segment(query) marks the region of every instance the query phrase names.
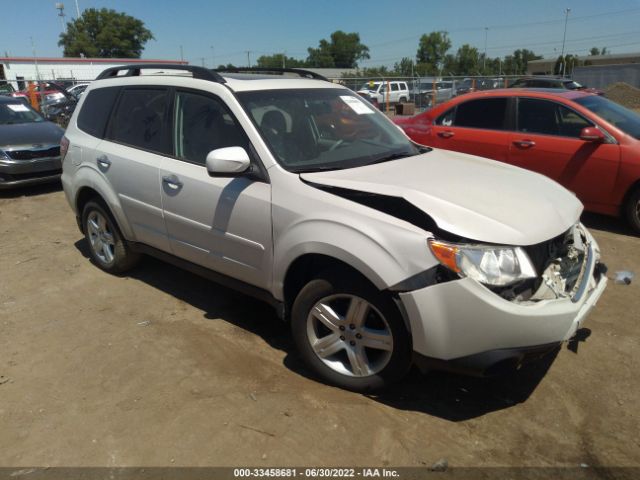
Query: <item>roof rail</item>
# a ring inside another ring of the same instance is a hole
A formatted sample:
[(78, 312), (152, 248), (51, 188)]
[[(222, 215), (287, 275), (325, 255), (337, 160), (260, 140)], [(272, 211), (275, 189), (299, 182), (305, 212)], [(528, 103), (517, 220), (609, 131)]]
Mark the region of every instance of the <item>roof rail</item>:
[(304, 78), (310, 78), (330, 82), (330, 80), (323, 76), (315, 72), (309, 70), (297, 68), (259, 67), (235, 67), (233, 68), (228, 68), (216, 69), (215, 72), (240, 73), (294, 73)]
[(198, 79), (207, 80), (218, 83), (226, 83), (225, 79), (215, 71), (199, 66), (176, 64), (158, 64), (150, 63), (146, 64), (131, 64), (108, 68), (101, 72), (95, 80), (98, 80), (118, 77), (118, 72), (127, 70), (127, 72), (124, 76), (139, 76), (142, 69), (167, 70), (172, 70), (187, 71), (192, 73), (194, 79)]

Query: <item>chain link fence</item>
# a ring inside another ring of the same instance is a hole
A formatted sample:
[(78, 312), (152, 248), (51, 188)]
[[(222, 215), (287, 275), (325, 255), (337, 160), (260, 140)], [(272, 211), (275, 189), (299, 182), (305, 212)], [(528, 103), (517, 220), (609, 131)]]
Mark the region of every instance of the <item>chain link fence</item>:
[(381, 110), (391, 112), (399, 103), (413, 103), (415, 112), (421, 112), (461, 94), (478, 91), (502, 88), (508, 88), (523, 75), (503, 75), (501, 76), (460, 76), (414, 77), (349, 77), (333, 78), (332, 81), (339, 83), (357, 92), (377, 105)]

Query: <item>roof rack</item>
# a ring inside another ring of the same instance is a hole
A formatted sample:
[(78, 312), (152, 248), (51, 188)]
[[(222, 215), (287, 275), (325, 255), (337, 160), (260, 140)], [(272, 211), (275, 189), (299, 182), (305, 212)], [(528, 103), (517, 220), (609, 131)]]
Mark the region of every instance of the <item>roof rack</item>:
[[(108, 68), (101, 72), (96, 79), (97, 80), (126, 76), (140, 76), (141, 69), (168, 70), (172, 70), (187, 71), (192, 73), (193, 78), (212, 81), (218, 83), (226, 83), (225, 79), (215, 71), (199, 66), (176, 64), (158, 64), (151, 63), (147, 64), (131, 64)], [(125, 75), (118, 76), (118, 72), (127, 70)]]
[(294, 73), (304, 78), (310, 78), (330, 82), (330, 80), (323, 76), (315, 72), (308, 70), (298, 68), (256, 67), (236, 67), (232, 68), (215, 69), (214, 72), (241, 73), (283, 73)]

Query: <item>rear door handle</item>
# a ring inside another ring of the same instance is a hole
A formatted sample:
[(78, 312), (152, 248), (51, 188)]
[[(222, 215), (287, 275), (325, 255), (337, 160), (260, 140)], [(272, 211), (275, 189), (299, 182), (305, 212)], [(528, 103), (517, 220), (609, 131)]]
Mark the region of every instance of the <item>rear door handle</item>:
[(176, 175), (172, 174), (172, 175), (163, 176), (161, 180), (171, 188), (176, 190), (182, 188), (183, 184)]
[(450, 138), (454, 136), (455, 135), (454, 132), (450, 131), (440, 131), (442, 132), (438, 132), (438, 136), (439, 136), (443, 138)]
[(101, 155), (96, 158), (96, 160), (98, 165), (106, 169), (110, 167), (111, 164), (111, 160), (105, 155)]
[(513, 141), (513, 144), (519, 147), (524, 148), (530, 148), (535, 146), (537, 144), (533, 141), (527, 140), (515, 140), (517, 141)]

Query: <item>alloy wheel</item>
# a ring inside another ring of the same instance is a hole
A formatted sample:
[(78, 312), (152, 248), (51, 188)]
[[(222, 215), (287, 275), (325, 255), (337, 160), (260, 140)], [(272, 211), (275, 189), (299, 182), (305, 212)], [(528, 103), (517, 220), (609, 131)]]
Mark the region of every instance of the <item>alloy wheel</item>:
[(338, 294), (323, 298), (314, 305), (307, 318), (307, 338), (314, 352), (323, 363), (333, 370), (343, 375), (355, 377), (364, 377), (377, 374), (388, 364), (393, 352), (393, 336), (387, 321), (378, 309), (362, 298), (348, 294)]

